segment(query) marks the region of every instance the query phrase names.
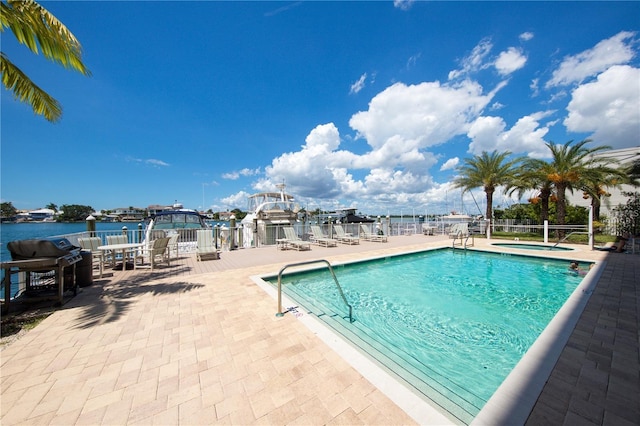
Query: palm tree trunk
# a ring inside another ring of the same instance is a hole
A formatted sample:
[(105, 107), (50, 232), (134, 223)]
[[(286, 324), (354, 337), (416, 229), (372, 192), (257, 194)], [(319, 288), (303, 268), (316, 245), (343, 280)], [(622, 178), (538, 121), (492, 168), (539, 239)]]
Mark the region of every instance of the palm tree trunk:
[(487, 204), (486, 206), (485, 219), (489, 221), (487, 224), (488, 227), (490, 227), (492, 222), (492, 206), (494, 189), (485, 189)]
[(549, 217), (549, 201), (551, 193), (551, 191), (547, 189), (545, 189), (540, 192), (541, 205), (540, 218), (541, 224), (544, 224), (544, 221), (548, 221)]

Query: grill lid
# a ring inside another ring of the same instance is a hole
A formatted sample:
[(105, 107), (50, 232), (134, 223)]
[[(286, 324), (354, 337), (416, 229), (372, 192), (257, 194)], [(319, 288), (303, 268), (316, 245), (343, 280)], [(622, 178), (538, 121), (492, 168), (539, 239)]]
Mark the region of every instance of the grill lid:
[(74, 246), (67, 238), (50, 238), (48, 239), (40, 239), (20, 240), (9, 242), (7, 247), (11, 254), (13, 260), (23, 260), (37, 258), (46, 258), (51, 257), (56, 258), (66, 256), (79, 250), (81, 248)]

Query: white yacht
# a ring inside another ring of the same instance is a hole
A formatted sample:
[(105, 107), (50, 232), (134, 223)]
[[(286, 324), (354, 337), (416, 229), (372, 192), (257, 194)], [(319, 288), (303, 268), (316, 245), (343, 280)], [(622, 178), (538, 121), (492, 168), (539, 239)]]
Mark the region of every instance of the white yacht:
[(245, 247), (255, 246), (261, 244), (275, 244), (275, 241), (278, 236), (278, 228), (282, 226), (292, 226), (296, 223), (300, 209), (299, 205), (295, 203), (292, 195), (285, 193), (286, 184), (282, 183), (277, 185), (279, 192), (263, 192), (254, 194), (248, 197), (248, 213), (242, 221), (243, 227), (243, 243)]

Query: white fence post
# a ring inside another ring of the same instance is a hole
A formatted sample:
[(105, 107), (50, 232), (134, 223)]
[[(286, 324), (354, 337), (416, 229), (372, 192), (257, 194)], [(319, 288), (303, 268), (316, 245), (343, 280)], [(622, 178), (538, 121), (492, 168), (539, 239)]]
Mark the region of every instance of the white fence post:
[(548, 220), (545, 220), (544, 223), (544, 243), (548, 243)]
[(589, 207), (589, 219), (588, 223), (589, 241), (589, 247), (590, 247), (592, 251), (594, 247), (594, 242), (593, 221), (593, 207), (591, 204)]

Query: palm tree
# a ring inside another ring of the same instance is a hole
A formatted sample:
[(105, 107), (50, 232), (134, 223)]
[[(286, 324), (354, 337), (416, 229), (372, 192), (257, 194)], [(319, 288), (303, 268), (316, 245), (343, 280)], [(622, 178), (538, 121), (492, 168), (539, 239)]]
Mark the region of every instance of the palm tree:
[[(552, 183), (557, 197), (556, 222), (559, 226), (565, 225), (566, 211), (566, 190), (572, 191), (576, 189), (585, 190), (590, 183), (603, 182), (606, 176), (616, 173), (615, 169), (608, 166), (606, 160), (593, 155), (609, 148), (608, 146), (600, 146), (593, 148), (587, 148), (584, 146), (592, 141), (587, 139), (575, 144), (571, 141), (561, 145), (550, 142), (546, 144), (552, 152), (551, 171), (547, 177)], [(560, 229), (559, 236), (563, 236), (564, 232)]]
[(491, 220), (493, 216), (492, 206), (493, 200), (493, 195), (497, 187), (502, 186), (509, 188), (513, 186), (516, 178), (515, 171), (515, 166), (521, 159), (517, 159), (507, 160), (507, 157), (512, 153), (508, 151), (500, 153), (494, 150), (490, 153), (483, 151), (481, 155), (471, 158), (465, 159), (464, 164), (457, 168), (459, 175), (453, 182), (455, 188), (462, 188), (464, 192), (469, 191), (475, 188), (482, 187), (486, 195), (487, 202), (486, 207), (485, 219)]
[[(40, 50), (45, 57), (69, 69), (75, 70), (89, 77), (90, 72), (83, 63), (81, 57), (82, 50), (80, 44), (73, 34), (53, 15), (43, 7), (33, 0), (8, 0), (0, 3), (0, 31), (4, 32), (4, 28), (10, 28), (19, 43), (26, 45), (31, 51), (38, 55)], [(15, 98), (30, 105), (35, 114), (44, 116), (50, 122), (58, 121), (62, 114), (62, 108), (58, 101), (49, 95), (32, 81), (16, 66), (7, 57), (4, 52), (0, 52), (0, 71), (2, 78), (2, 82), (6, 89), (13, 92)]]
[(540, 159), (527, 158), (522, 161), (522, 166), (516, 173), (517, 178), (514, 184), (514, 188), (508, 193), (510, 194), (517, 191), (521, 197), (525, 191), (532, 190), (538, 191), (538, 194), (530, 199), (529, 201), (534, 204), (540, 203), (540, 224), (549, 219), (549, 202), (553, 195), (553, 185), (548, 177), (553, 171), (549, 163)]
[(603, 197), (608, 197), (611, 195), (607, 190), (607, 188), (619, 187), (621, 184), (629, 179), (624, 169), (617, 169), (609, 166), (608, 162), (605, 164), (601, 164), (594, 168), (588, 170), (586, 175), (582, 183), (581, 188), (583, 192), (583, 198), (587, 199), (591, 197), (591, 203), (594, 219), (600, 221), (600, 210)]

